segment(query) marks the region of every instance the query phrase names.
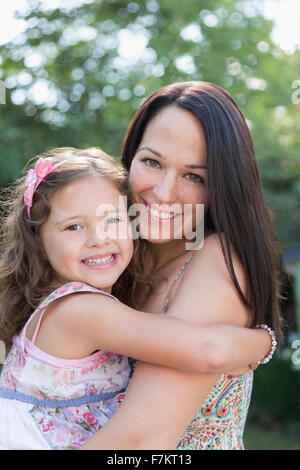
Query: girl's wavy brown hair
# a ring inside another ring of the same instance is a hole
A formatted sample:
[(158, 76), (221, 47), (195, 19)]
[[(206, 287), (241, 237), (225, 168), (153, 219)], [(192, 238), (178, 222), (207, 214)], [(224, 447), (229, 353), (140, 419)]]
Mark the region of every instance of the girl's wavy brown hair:
[[(28, 218), (24, 202), (25, 182), (25, 176), (21, 177), (14, 183), (3, 189), (1, 193), (0, 276), (0, 339), (4, 341), (7, 349), (11, 346), (13, 336), (19, 333), (29, 317), (45, 297), (49, 295), (54, 288), (50, 286), (54, 275), (51, 266), (46, 258), (39, 242), (38, 237), (41, 227), (48, 219), (51, 209), (51, 197), (55, 193), (76, 180), (96, 176), (101, 176), (112, 182), (122, 195), (127, 194), (127, 175), (122, 165), (106, 154), (100, 149), (95, 147), (82, 150), (66, 147), (52, 150), (36, 157), (51, 157), (54, 164), (66, 160), (63, 164), (47, 175), (37, 188), (33, 197), (33, 204), (31, 210), (31, 219)], [(123, 273), (113, 291), (114, 294), (118, 293), (129, 301), (134, 297), (129, 293), (142, 285), (146, 285), (147, 281), (140, 276), (135, 277), (135, 257), (139, 257), (139, 243), (135, 243), (134, 257), (126, 273)]]

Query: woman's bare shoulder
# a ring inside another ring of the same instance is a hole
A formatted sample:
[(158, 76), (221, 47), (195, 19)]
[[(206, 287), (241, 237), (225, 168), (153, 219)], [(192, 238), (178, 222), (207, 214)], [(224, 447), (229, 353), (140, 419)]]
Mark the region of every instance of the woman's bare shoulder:
[[(247, 326), (249, 319), (249, 314), (236, 289), (229, 273), (223, 253), (219, 236), (214, 234), (206, 238), (203, 247), (194, 254), (192, 259), (184, 273), (180, 283), (170, 305), (169, 314), (190, 321), (194, 321), (200, 324), (227, 323), (239, 326)], [(231, 249), (233, 266), (237, 280), (243, 292), (246, 290), (246, 284), (244, 271), (235, 253)]]
[[(193, 271), (197, 269), (204, 269), (216, 276), (219, 281), (223, 278), (224, 283), (226, 280), (231, 282), (231, 278), (228, 269), (223, 248), (226, 249), (226, 243), (224, 234), (217, 234), (215, 233), (205, 238), (202, 248), (194, 253), (192, 262), (193, 266)], [(238, 282), (243, 292), (245, 292), (246, 284), (244, 269), (232, 245), (230, 243), (230, 249), (233, 267)]]
[(222, 242), (225, 247), (226, 243), (225, 236), (223, 233), (217, 234), (219, 233), (215, 233), (210, 235), (205, 238), (202, 247), (198, 250), (195, 252), (200, 253), (207, 253), (212, 254), (212, 252), (218, 257), (223, 257), (222, 244)]

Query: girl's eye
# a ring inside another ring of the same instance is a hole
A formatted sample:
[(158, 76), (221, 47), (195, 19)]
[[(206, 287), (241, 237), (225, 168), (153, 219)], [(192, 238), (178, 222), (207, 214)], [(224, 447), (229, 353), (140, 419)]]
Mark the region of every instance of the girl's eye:
[(74, 231), (78, 231), (78, 227), (80, 228), (82, 227), (78, 224), (73, 224), (69, 226), (69, 228), (68, 226), (66, 230)]
[(192, 182), (198, 184), (198, 183), (202, 183), (202, 184), (204, 183), (204, 179), (199, 175), (190, 173), (190, 174), (185, 175), (187, 176), (185, 177)]
[(150, 158), (145, 158), (142, 160), (145, 164), (145, 165), (151, 168), (159, 168), (160, 166), (159, 162), (157, 160)]

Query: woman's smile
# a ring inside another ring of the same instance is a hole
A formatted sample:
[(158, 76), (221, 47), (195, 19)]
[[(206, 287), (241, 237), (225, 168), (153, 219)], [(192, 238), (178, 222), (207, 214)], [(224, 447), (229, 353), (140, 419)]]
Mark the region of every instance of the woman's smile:
[(197, 224), (197, 206), (207, 202), (206, 170), (206, 143), (203, 130), (199, 122), (189, 111), (176, 107), (167, 107), (152, 118), (145, 129), (140, 145), (136, 152), (131, 165), (129, 179), (131, 194), (136, 202), (143, 205), (140, 216), (140, 231), (142, 237), (155, 244), (170, 242), (180, 239), (185, 243), (186, 234), (194, 230)]
[(154, 203), (149, 203), (146, 201), (142, 199), (142, 201), (150, 215), (152, 217), (163, 222), (163, 221), (167, 221), (171, 220), (180, 215), (182, 215), (182, 211), (178, 212), (172, 210), (172, 205), (170, 208), (169, 206), (170, 211), (166, 205), (163, 205), (163, 208), (160, 204)]

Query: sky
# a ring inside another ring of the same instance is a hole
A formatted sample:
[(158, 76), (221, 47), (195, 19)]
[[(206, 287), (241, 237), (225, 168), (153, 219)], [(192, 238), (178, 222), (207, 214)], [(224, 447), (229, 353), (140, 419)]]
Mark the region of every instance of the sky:
[[(267, 18), (274, 19), (275, 25), (272, 35), (273, 40), (280, 45), (280, 47), (289, 53), (292, 53), (297, 45), (300, 47), (300, 30), (299, 26), (300, 10), (300, 0), (265, 0), (263, 9), (264, 13)], [(26, 9), (27, 0), (9, 0), (9, 2), (1, 0), (0, 5), (0, 44), (4, 44), (12, 39), (24, 30), (24, 21), (17, 21), (13, 19), (13, 12), (17, 9)], [(70, 6), (71, 2), (76, 8), (76, 4), (80, 4), (81, 0), (45, 0), (41, 2), (46, 5), (54, 8), (65, 2)], [(87, 3), (92, 0), (82, 0)], [(250, 0), (244, 0), (245, 2)]]

